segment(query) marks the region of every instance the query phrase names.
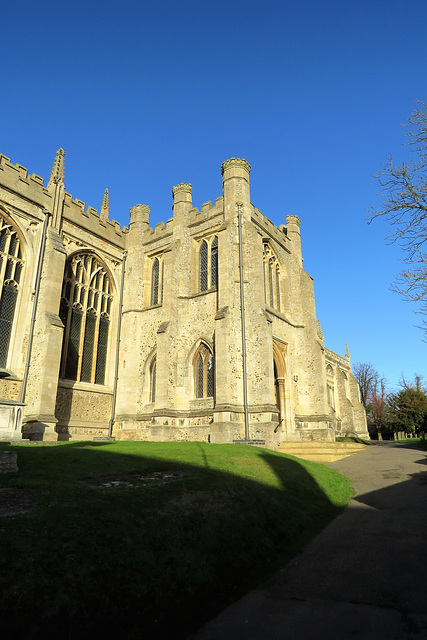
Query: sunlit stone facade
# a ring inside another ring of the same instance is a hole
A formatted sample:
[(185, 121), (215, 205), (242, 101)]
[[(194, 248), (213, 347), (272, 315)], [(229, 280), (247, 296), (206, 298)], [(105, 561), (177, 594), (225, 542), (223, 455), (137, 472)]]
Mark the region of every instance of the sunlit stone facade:
[(230, 159), (222, 164), (222, 196), (198, 209), (192, 206), (191, 184), (179, 184), (173, 188), (173, 218), (150, 228), (148, 205), (137, 205), (131, 209), (128, 228), (110, 220), (108, 190), (104, 193), (100, 213), (64, 191), (64, 150), (57, 153), (48, 182), (0, 155), (0, 396), (23, 405), (23, 437), (40, 440), (88, 439), (111, 436), (117, 439), (229, 442), (242, 439), (258, 440), (273, 448), (283, 441), (334, 440), (336, 435), (352, 432), (367, 437), (365, 416), (347, 349), (344, 358), (326, 349), (316, 314), (312, 278), (303, 270), (299, 217), (288, 215), (285, 224), (277, 227), (250, 202), (249, 165), (244, 159)]

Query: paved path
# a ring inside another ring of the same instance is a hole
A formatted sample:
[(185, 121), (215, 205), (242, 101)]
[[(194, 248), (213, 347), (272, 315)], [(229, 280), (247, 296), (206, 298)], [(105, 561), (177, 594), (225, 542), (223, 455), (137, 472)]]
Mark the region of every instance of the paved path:
[(348, 458), (329, 465), (351, 478), (357, 494), (344, 512), (310, 543), (303, 553), (291, 562), (266, 585), (251, 593), (227, 609), (198, 633), (194, 640), (310, 640), (314, 639), (415, 640), (427, 639), (427, 453), (390, 442), (376, 444)]

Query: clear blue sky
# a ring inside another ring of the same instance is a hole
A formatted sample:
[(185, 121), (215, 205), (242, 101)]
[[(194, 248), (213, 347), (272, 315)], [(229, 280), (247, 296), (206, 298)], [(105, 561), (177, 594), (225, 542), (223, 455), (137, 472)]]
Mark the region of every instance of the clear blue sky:
[(99, 210), (106, 186), (110, 193), (110, 216), (127, 226), (130, 207), (138, 203), (150, 204), (152, 225), (171, 216), (171, 187), (181, 182), (192, 182), (194, 206), (221, 196), (221, 162), (231, 157), (245, 157), (251, 164), (251, 201), (276, 224), (284, 223), (288, 212), (301, 217), (304, 266), (314, 279), (317, 311), (328, 347), (343, 355), (347, 341), (353, 362), (371, 362), (396, 388), (401, 372), (411, 379), (415, 373), (427, 375), (425, 360), (427, 348), (410, 305), (388, 290), (400, 268), (398, 248), (385, 245), (386, 225), (381, 221), (366, 225), (367, 209), (375, 202), (377, 185), (372, 176), (391, 153), (398, 159), (406, 158), (403, 126), (418, 100), (427, 100), (427, 4), (425, 0), (331, 0), (197, 1), (89, 0), (65, 3), (45, 1), (8, 3), (2, 7), (2, 47), (0, 152), (47, 179), (57, 148), (66, 149), (66, 190)]

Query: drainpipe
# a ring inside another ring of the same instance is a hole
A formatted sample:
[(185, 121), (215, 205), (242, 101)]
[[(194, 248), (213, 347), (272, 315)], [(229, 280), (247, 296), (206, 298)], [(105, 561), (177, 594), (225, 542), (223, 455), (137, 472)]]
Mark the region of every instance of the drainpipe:
[(122, 260), (122, 269), (121, 278), (120, 295), (119, 308), (118, 325), (116, 347), (115, 372), (114, 377), (113, 400), (111, 416), (109, 423), (108, 439), (112, 439), (112, 435), (113, 425), (115, 414), (117, 393), (119, 358), (120, 339), (122, 314), (123, 296), (124, 285), (125, 267), (127, 252), (124, 250)]
[(240, 286), (241, 319), (242, 339), (242, 351), (243, 373), (243, 388), (244, 408), (245, 430), (245, 440), (249, 442), (249, 425), (248, 410), (247, 387), (246, 347), (245, 332), (245, 317), (244, 296), (243, 273), (243, 263), (242, 240), (242, 228), (241, 211), (242, 203), (238, 201), (236, 204), (238, 212), (238, 228), (239, 250), (239, 264)]
[(26, 360), (23, 379), (21, 388), (20, 403), (25, 403), (25, 398), (30, 365), (33, 341), (34, 330), (41, 280), (42, 270), (44, 258), (49, 218), (52, 214), (46, 209), (42, 209), (45, 216), (40, 249), (39, 253), (36, 277), (34, 297), (31, 320), (30, 324), (29, 337)]

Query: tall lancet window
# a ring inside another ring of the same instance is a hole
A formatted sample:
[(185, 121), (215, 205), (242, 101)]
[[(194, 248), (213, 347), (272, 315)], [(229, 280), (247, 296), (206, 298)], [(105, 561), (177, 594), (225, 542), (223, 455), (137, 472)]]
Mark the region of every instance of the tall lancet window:
[(155, 306), (163, 303), (163, 291), (164, 269), (164, 265), (163, 256), (159, 256), (154, 258), (151, 269), (151, 287), (150, 306)]
[(280, 274), (280, 266), (278, 261), (269, 244), (264, 242), (263, 255), (264, 280), (265, 304), (280, 311), (281, 309), (281, 297)]
[(106, 368), (112, 298), (110, 279), (107, 271), (97, 257), (89, 253), (85, 253), (74, 256), (66, 263), (61, 303), (60, 315), (65, 327), (63, 343), (61, 369), (61, 378), (104, 385)]
[(150, 402), (153, 403), (155, 402), (156, 394), (156, 357), (154, 357), (150, 365), (149, 374), (150, 372)]
[(200, 245), (199, 252), (199, 292), (203, 292), (218, 287), (218, 240), (217, 235), (207, 240), (203, 240)]
[(214, 394), (214, 381), (215, 377), (214, 364), (214, 357), (212, 352), (206, 344), (202, 343), (195, 354), (194, 361), (194, 372), (195, 394), (196, 398), (212, 397)]
[(206, 291), (208, 288), (208, 243), (204, 240), (201, 244), (200, 248), (199, 257), (199, 288), (200, 292)]
[(211, 247), (211, 287), (216, 287), (218, 284), (218, 239), (219, 238), (215, 237), (212, 242)]
[(6, 368), (15, 313), (16, 304), (20, 287), (20, 283), (23, 265), (21, 249), (17, 232), (13, 225), (0, 215), (0, 368)]

